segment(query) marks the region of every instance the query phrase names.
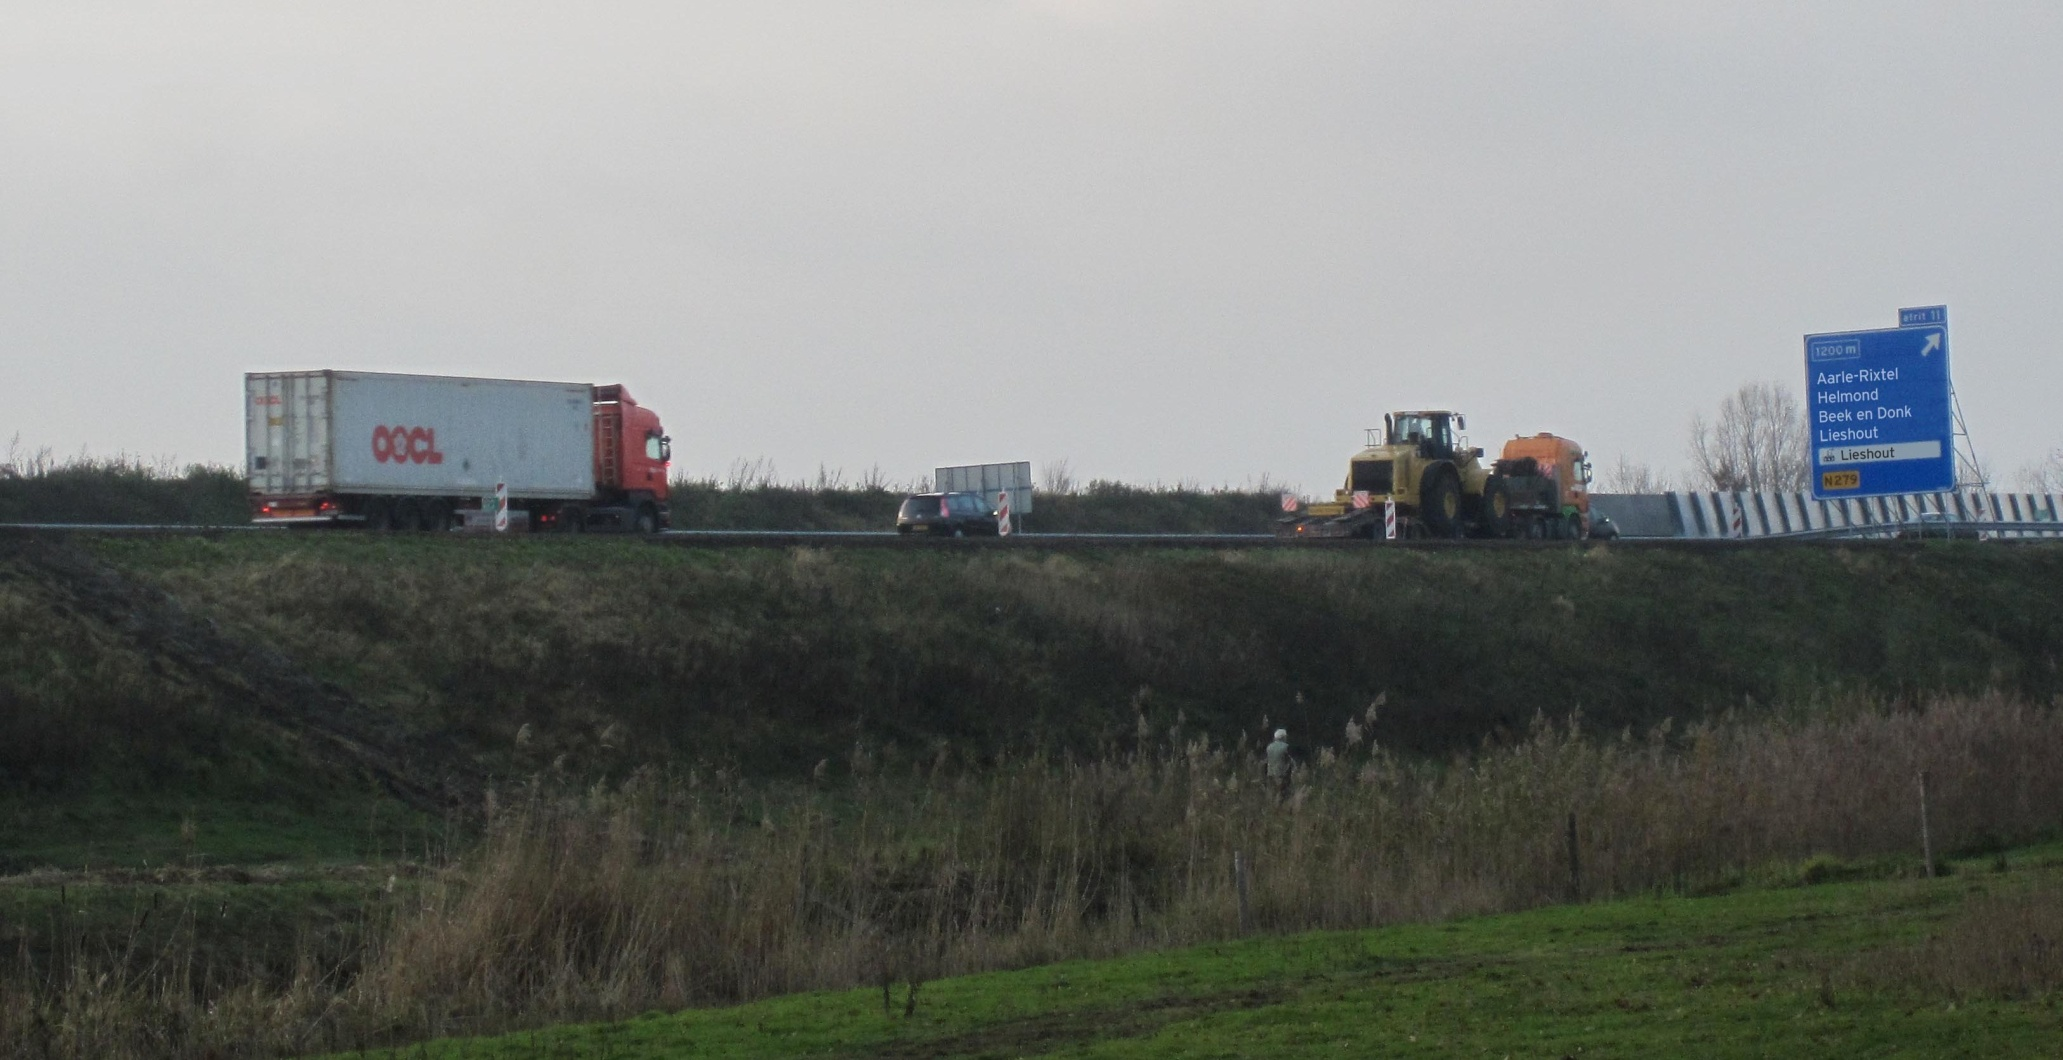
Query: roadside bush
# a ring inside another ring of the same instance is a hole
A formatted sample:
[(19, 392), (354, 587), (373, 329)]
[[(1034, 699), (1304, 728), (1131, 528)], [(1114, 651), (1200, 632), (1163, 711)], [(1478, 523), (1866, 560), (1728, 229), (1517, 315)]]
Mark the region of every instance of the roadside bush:
[(0, 472), (0, 522), (40, 522), (205, 525), (229, 525), (249, 522), (246, 481), (236, 468), (198, 464), (177, 468), (124, 457), (57, 460), (46, 450), (24, 455), (17, 446)]

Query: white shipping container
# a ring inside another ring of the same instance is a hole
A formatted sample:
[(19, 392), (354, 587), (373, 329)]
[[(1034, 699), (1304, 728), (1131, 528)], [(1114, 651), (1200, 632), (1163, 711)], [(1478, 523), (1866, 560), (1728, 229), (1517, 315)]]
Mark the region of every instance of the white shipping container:
[(585, 384), (333, 371), (247, 374), (247, 469), (252, 490), (265, 496), (303, 496), (322, 492), (415, 496), (470, 496), (491, 492), (498, 482), (506, 482), (511, 498), (577, 500), (594, 496), (592, 388)]

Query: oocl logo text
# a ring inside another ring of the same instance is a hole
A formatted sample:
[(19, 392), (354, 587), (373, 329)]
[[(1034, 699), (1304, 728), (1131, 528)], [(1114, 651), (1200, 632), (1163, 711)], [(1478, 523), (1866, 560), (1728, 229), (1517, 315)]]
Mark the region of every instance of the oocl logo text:
[(437, 450), (434, 428), (399, 426), (380, 426), (373, 429), (371, 441), (373, 455), (376, 461), (384, 463), (442, 464), (444, 455)]

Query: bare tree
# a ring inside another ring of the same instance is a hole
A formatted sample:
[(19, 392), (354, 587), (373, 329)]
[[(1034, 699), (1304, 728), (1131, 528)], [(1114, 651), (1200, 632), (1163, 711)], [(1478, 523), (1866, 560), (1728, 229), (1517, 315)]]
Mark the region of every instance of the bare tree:
[(1805, 489), (1810, 466), (1808, 423), (1796, 394), (1778, 382), (1748, 383), (1722, 401), (1716, 419), (1708, 423), (1701, 414), (1693, 419), (1690, 451), (1695, 476), (1710, 488), (1721, 492)]
[(1669, 476), (1643, 463), (1632, 463), (1622, 453), (1614, 464), (1603, 471), (1598, 482), (1598, 491), (1606, 493), (1633, 494), (1658, 494), (1668, 492), (1676, 488)]
[(1078, 484), (1072, 472), (1070, 463), (1065, 457), (1043, 463), (1039, 472), (1039, 491), (1050, 494), (1072, 494), (1076, 491)]
[(2048, 494), (2063, 493), (2063, 448), (2058, 448), (2050, 451), (2044, 460), (2029, 463), (2022, 468), (2018, 476), (2021, 487), (2031, 493)]

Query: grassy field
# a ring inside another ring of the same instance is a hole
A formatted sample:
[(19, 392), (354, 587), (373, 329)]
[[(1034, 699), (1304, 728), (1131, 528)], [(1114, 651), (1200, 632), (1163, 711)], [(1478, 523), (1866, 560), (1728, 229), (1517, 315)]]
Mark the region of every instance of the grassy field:
[[(1606, 734), (1745, 711), (1817, 712), (1993, 690), (2040, 704), (2062, 692), (2063, 598), (2032, 587), (2063, 583), (2063, 548), (1949, 543), (1687, 553), (1591, 547), (1515, 552), (1109, 552), (702, 550), (615, 540), (390, 540), (337, 533), (92, 542), (43, 559), (0, 553), (0, 822), (0, 867), (165, 858), (168, 840), (195, 816), (201, 853), (216, 860), (322, 850), (346, 857), (393, 842), (364, 802), (448, 765), (506, 777), (618, 778), (651, 766), (796, 779), (821, 763), (841, 774), (857, 745), (897, 762), (1039, 751), (1102, 756), (1130, 746), (1137, 728), (1179, 727), (1231, 749), (1285, 725), (1310, 752), (1384, 698), (1366, 736), (1402, 754), (1441, 756), (1523, 736), (1538, 714)], [(318, 699), (308, 713), (355, 717), (351, 746), (377, 743), (405, 768), (326, 754), (282, 714)]]
[(1082, 751), (1125, 737), (1140, 712), (1161, 728), (1178, 718), (1227, 745), (1284, 724), (1301, 738), (1333, 734), (1380, 694), (1389, 698), (1373, 737), (1396, 748), (1439, 755), (1524, 731), (1536, 713), (1581, 716), (1599, 732), (1775, 702), (1801, 707), (1995, 689), (2042, 702), (2063, 691), (2063, 596), (2034, 588), (2063, 583), (2063, 547), (1954, 544), (1684, 553), (1591, 547), (1541, 551), (1161, 552), (1084, 553), (691, 549), (626, 541), (391, 541), (343, 534), (98, 543), (94, 555), (250, 641), (275, 648), (369, 704), (526, 771), (556, 763), (580, 773), (683, 760), (793, 776), (866, 740), (926, 756), (938, 740), (977, 754), (1035, 746)]
[(624, 1022), (561, 1027), (498, 1038), (442, 1041), (376, 1056), (442, 1058), (548, 1057), (677, 1060), (694, 1057), (1320, 1057), (1384, 1055), (1478, 1057), (2053, 1056), (2063, 1044), (2063, 955), (2052, 941), (2063, 922), (2063, 854), (2054, 847), (1958, 864), (1948, 879), (1916, 879), (1916, 864), (1896, 878), (1814, 885), (1793, 879), (1706, 897), (1651, 897), (1373, 930), (1255, 939), (1103, 961), (1076, 961), (928, 983), (893, 987), (886, 1008), (877, 988), (808, 994), (720, 1010), (648, 1015)]
[[(273, 1056), (736, 1004), (859, 986), (895, 979), (897, 1012), (919, 980), (917, 1016), (830, 1043), (854, 1055), (908, 1038), (917, 1050), (1133, 1049), (1214, 1020), (1269, 1022), (1327, 997), (1317, 985), (1249, 985), (1236, 969), (1299, 960), (1240, 935), (1374, 929), (1378, 954), (1450, 921), (1465, 935), (1556, 903), (1721, 895), (1752, 904), (1760, 881), (1877, 878), (1855, 894), (1932, 893), (1913, 876), (1918, 775), (1927, 772), (1934, 849), (1973, 857), (2063, 830), (2063, 687), (2060, 549), (1959, 543), (1686, 552), (1576, 546), (1527, 551), (1119, 552), (704, 550), (626, 540), (473, 540), (287, 534), (78, 542), (0, 540), (0, 1056)], [(1934, 923), (1961, 923), (1946, 900), (1856, 915), (1905, 925), (1814, 980), (1838, 1000), (1809, 1026), (1948, 996), (2014, 1014), (2028, 1005), (1891, 959)], [(1200, 946), (1223, 966), (1163, 998), (1156, 972), (1046, 1006), (1006, 993), (955, 1016), (947, 979)], [(1354, 976), (1396, 988), (1339, 1010), (1423, 989), (1421, 1014), (1530, 994), (1424, 952), (1412, 966), (1342, 962), (1310, 980), (1352, 994)], [(1303, 768), (1280, 800), (1255, 775), (1259, 736), (1290, 726)], [(1556, 953), (1521, 949), (1483, 968), (1523, 967), (1550, 987)], [(1943, 887), (1995, 879), (1983, 862)], [(1249, 864), (1246, 913), (1230, 868)], [(1819, 931), (1814, 914), (1767, 937)]]
[[(778, 785), (723, 774), (639, 772), (620, 785), (530, 782), (488, 797), (483, 837), (441, 836), (421, 860), (277, 870), (240, 867), (33, 873), (0, 881), (0, 936), (20, 952), (0, 969), (0, 1053), (58, 1057), (275, 1056), (624, 1017), (868, 985), (927, 1011), (933, 981), (1087, 958), (1174, 951), (1252, 934), (1430, 925), (1575, 903), (1755, 893), (1832, 880), (1917, 881), (1918, 775), (1928, 775), (1927, 821), (1934, 849), (1963, 855), (1956, 880), (2017, 879), (2001, 852), (2063, 829), (2063, 716), (1994, 696), (1808, 718), (1756, 717), (1602, 740), (1542, 723), (1520, 741), (1444, 762), (1400, 758), (1351, 729), (1309, 761), (1285, 795), (1259, 782), (1251, 755), (1176, 731), (1137, 733), (1139, 746), (1104, 759), (889, 764), (857, 752), (846, 775)], [(1997, 916), (1961, 959), (1913, 958), (1900, 982), (1984, 995), (1998, 983), (1965, 972), (2053, 960), (2059, 904), (2053, 887)], [(1151, 1012), (1177, 1015), (1240, 985), (1211, 981), (1202, 1001), (1183, 995)], [(1813, 915), (1765, 933), (1796, 937)], [(1034, 1005), (1028, 1020), (1040, 1027), (1060, 1016)], [(1235, 953), (1227, 968), (1275, 959)], [(947, 1037), (990, 1033), (948, 1023)], [(1859, 918), (1904, 916), (1892, 905)], [(1941, 982), (1919, 973), (1962, 968)]]

